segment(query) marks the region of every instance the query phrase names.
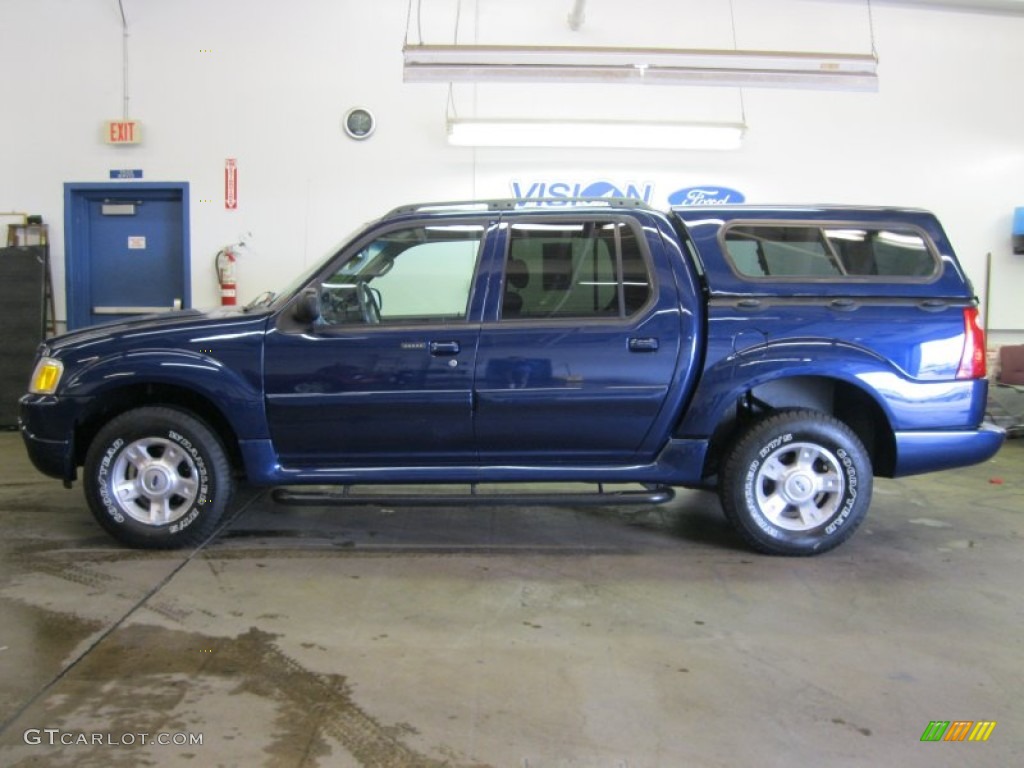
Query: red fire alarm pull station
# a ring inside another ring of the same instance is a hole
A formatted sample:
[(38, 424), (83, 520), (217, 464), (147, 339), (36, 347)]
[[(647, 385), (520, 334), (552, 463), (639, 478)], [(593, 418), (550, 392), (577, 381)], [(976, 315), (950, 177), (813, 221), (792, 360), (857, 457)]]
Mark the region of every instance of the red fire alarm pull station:
[(225, 165), (225, 208), (229, 210), (237, 209), (237, 185), (238, 181), (237, 162), (235, 158), (227, 158)]

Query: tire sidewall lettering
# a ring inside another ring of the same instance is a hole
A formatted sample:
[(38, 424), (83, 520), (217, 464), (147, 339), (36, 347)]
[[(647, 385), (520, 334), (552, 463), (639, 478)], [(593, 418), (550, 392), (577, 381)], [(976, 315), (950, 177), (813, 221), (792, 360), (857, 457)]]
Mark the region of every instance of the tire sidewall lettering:
[[(778, 539), (781, 535), (779, 530), (769, 524), (766, 518), (761, 514), (757, 504), (755, 490), (758, 470), (761, 465), (761, 459), (754, 459), (748, 467), (744, 479), (743, 490), (745, 503), (748, 509), (757, 511), (752, 517), (756, 525), (766, 534)], [(769, 453), (763, 450), (758, 453), (762, 458)]]
[(793, 433), (786, 433), (770, 440), (766, 445), (762, 447), (758, 453), (759, 458), (763, 460), (774, 451), (786, 444), (792, 442), (793, 438)]
[(190, 518), (187, 523), (179, 520), (179, 529), (183, 529), (194, 520), (199, 511), (196, 511), (207, 503), (210, 488), (209, 475), (203, 455), (193, 444), (192, 442), (174, 430), (168, 430), (168, 439), (178, 443), (192, 458), (199, 475), (199, 490), (195, 505), (197, 509), (193, 509), (185, 518)]
[(109, 488), (110, 470), (113, 460), (123, 447), (125, 443), (124, 439), (118, 437), (108, 447), (101, 460), (97, 472), (97, 481), (101, 503), (109, 516), (119, 524), (123, 524), (126, 519), (110, 496)]
[(858, 488), (859, 480), (855, 464), (845, 449), (840, 448), (834, 453), (840, 462), (843, 469), (846, 481), (845, 486), (844, 502), (840, 511), (824, 530), (827, 535), (834, 534), (846, 521), (853, 509), (858, 497)]
[(769, 455), (783, 446), (793, 441), (793, 433), (786, 433), (770, 439), (758, 452), (757, 457), (748, 466), (744, 481), (744, 501), (748, 508), (757, 512), (751, 516), (756, 525), (766, 534), (777, 539), (783, 537), (783, 532), (771, 524), (761, 513), (756, 500), (756, 490), (757, 473), (763, 462)]

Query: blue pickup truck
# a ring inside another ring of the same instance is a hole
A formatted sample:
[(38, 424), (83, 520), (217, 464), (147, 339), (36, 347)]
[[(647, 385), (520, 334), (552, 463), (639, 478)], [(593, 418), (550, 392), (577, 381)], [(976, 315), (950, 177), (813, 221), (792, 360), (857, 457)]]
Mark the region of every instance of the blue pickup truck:
[(637, 483), (659, 500), (674, 486), (717, 489), (727, 519), (750, 546), (766, 554), (807, 555), (828, 551), (849, 537), (868, 512), (874, 476), (895, 477), (975, 464), (991, 457), (1003, 442), (1002, 432), (983, 423), (986, 402), (985, 345), (973, 291), (936, 217), (920, 210), (849, 207), (703, 207), (660, 212), (634, 200), (560, 200), (445, 203), (400, 207), (373, 223), (287, 288), (238, 310), (182, 311), (77, 331), (45, 341), (21, 407), (21, 432), (35, 467), (70, 486), (82, 466), (86, 499), (100, 525), (130, 546), (162, 548), (197, 544), (217, 529), (239, 479), (270, 486), (462, 483)]

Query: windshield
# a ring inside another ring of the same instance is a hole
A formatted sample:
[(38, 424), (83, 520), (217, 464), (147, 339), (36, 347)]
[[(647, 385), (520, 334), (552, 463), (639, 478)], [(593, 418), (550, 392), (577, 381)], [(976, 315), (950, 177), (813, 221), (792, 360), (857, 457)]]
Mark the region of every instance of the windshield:
[(244, 309), (248, 310), (266, 307), (277, 308), (285, 304), (292, 296), (345, 247), (371, 224), (367, 223), (352, 232), (337, 245), (329, 250), (326, 256), (317, 260), (289, 282), (283, 289), (276, 293), (268, 291), (263, 293), (247, 305)]

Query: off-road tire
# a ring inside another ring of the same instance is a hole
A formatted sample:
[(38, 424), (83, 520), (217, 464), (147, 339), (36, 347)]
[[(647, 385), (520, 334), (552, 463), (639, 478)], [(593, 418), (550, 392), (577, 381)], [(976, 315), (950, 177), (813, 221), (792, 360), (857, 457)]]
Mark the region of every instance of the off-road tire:
[(223, 518), (231, 498), (234, 483), (230, 464), (221, 441), (205, 423), (185, 411), (164, 407), (142, 407), (122, 413), (101, 428), (87, 451), (84, 467), (84, 483), (86, 499), (97, 522), (118, 541), (136, 548), (167, 549), (194, 546), (207, 539)]
[(813, 410), (789, 409), (775, 412), (753, 423), (736, 441), (726, 457), (719, 484), (719, 496), (726, 517), (744, 540), (760, 553), (803, 557), (830, 551), (850, 537), (866, 515), (871, 499), (873, 476), (871, 461), (862, 443), (848, 426), (829, 415)]

